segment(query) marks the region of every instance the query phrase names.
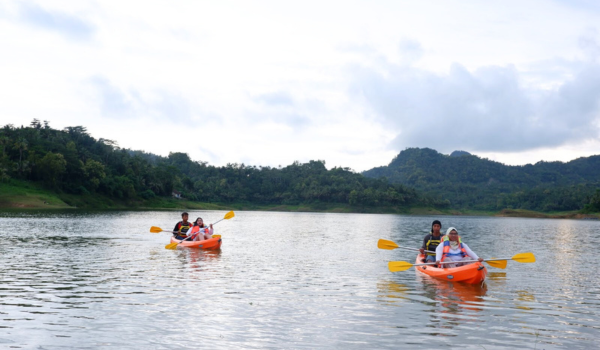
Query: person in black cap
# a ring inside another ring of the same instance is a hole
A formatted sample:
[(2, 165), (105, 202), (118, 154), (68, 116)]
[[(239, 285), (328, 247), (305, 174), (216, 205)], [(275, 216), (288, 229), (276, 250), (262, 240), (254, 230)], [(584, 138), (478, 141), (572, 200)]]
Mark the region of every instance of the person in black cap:
[(193, 223), (188, 222), (189, 215), (187, 212), (183, 212), (185, 213), (182, 213), (182, 221), (178, 222), (175, 226), (173, 230), (173, 233), (176, 239), (181, 240), (182, 240), (188, 237), (187, 236), (186, 232), (192, 227), (193, 227)]
[[(440, 220), (434, 220), (432, 224), (431, 232), (427, 235), (424, 238), (422, 247), (420, 249), (420, 254), (426, 254), (425, 257), (424, 262), (436, 262), (436, 256), (435, 251), (439, 244), (441, 243), (443, 236), (440, 231), (442, 227)], [(434, 253), (425, 253), (425, 251), (430, 251)]]

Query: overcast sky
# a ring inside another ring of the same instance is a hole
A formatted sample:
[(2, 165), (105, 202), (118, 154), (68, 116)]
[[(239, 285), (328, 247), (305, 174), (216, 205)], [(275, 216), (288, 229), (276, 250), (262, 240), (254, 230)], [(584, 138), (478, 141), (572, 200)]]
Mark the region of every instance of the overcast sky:
[(341, 166), (360, 171), (387, 164), (406, 147), (429, 147), (446, 154), (459, 149), (510, 165), (556, 160), (564, 161), (600, 153), (600, 2), (594, 0), (496, 1), (294, 1), (26, 1), (0, 0), (0, 124), (29, 125), (32, 119), (48, 120), (53, 128), (82, 125), (96, 138), (112, 139), (122, 147), (164, 155), (174, 152), (187, 152), (192, 159), (218, 165), (233, 163), (268, 166), (289, 165), (294, 161), (325, 160), (328, 167)]

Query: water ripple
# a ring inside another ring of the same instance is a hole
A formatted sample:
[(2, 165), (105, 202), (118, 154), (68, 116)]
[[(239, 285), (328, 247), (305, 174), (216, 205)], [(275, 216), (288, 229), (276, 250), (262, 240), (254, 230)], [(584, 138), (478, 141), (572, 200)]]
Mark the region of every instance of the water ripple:
[[(0, 213), (1, 262), (0, 311), (0, 347), (53, 349), (142, 348), (165, 349), (366, 348), (432, 348), (503, 349), (510, 347), (537, 349), (593, 349), (600, 326), (600, 284), (590, 270), (580, 268), (585, 263), (577, 242), (588, 241), (592, 252), (598, 244), (598, 224), (588, 221), (458, 217), (441, 217), (444, 226), (460, 227), (464, 238), (481, 257), (508, 256), (532, 250), (539, 261), (535, 265), (510, 262), (505, 270), (489, 268), (488, 280), (479, 287), (431, 279), (410, 270), (393, 274), (386, 269), (388, 260), (414, 261), (413, 252), (377, 250), (376, 243), (379, 238), (391, 239), (405, 246), (418, 246), (434, 218), (401, 215), (236, 212), (236, 217), (215, 227), (223, 239), (223, 250), (214, 252), (189, 249), (165, 250), (169, 235), (147, 233), (150, 226), (171, 227), (178, 219), (178, 212), (80, 212)], [(22, 220), (35, 218), (37, 226), (23, 235)], [(223, 217), (224, 212), (201, 212), (206, 222)]]

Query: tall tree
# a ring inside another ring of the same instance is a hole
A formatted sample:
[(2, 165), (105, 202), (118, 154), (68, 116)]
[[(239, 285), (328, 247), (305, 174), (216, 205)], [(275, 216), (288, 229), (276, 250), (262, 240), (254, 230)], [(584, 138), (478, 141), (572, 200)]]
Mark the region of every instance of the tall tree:
[(62, 154), (49, 152), (39, 161), (39, 170), (44, 181), (49, 185), (55, 188), (59, 187), (58, 186), (59, 180), (61, 175), (66, 172), (66, 167), (67, 163)]
[(20, 137), (13, 145), (13, 149), (18, 150), (19, 152), (18, 170), (20, 175), (22, 175), (23, 169), (23, 152), (27, 150), (28, 148), (28, 142), (24, 137)]

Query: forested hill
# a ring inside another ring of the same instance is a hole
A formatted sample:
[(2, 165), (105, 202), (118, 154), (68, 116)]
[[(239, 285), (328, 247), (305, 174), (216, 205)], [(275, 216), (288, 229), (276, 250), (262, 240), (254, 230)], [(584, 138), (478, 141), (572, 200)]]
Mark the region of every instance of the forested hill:
[(428, 148), (410, 148), (401, 152), (386, 166), (374, 168), (363, 173), (366, 177), (377, 178), (386, 178), (391, 182), (413, 187), (427, 194), (449, 200), (450, 207), (491, 210), (497, 210), (507, 208), (547, 211), (572, 210), (582, 209), (592, 198), (600, 184), (600, 156), (581, 158), (566, 163), (560, 162), (539, 162), (533, 165), (509, 166), (472, 155), (466, 152), (455, 152), (451, 155), (444, 155)]
[(174, 194), (195, 201), (226, 203), (285, 204), (305, 204), (338, 203), (356, 207), (381, 207), (408, 208), (412, 206), (437, 206), (441, 204), (418, 195), (415, 190), (399, 184), (391, 184), (386, 180), (367, 178), (346, 168), (335, 168), (327, 170), (323, 161), (313, 161), (303, 164), (297, 162), (282, 168), (278, 168), (232, 164), (222, 167), (211, 166), (204, 162), (191, 160), (186, 153), (172, 153), (167, 157), (119, 148), (115, 142), (104, 139), (94, 139), (83, 126), (68, 127), (63, 130), (54, 130), (46, 120), (42, 123), (36, 119), (27, 127), (4, 126), (0, 130), (0, 181), (7, 184), (16, 180), (38, 183), (56, 192), (86, 196), (104, 196), (132, 204), (138, 201), (150, 201), (157, 197), (170, 197)]

